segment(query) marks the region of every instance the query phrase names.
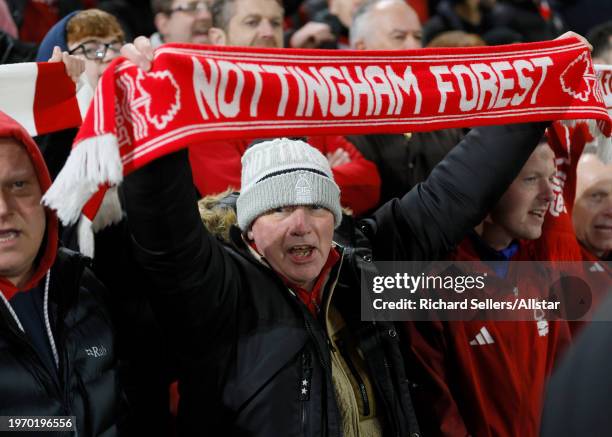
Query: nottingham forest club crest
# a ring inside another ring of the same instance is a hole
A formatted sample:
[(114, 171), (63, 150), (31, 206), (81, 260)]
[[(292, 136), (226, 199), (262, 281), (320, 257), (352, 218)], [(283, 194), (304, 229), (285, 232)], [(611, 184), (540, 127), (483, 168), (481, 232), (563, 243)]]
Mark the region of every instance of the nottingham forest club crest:
[[(129, 122), (133, 127), (133, 135), (135, 140), (141, 140), (149, 136), (149, 129), (152, 125), (156, 130), (163, 130), (174, 119), (181, 108), (181, 95), (180, 88), (172, 73), (168, 70), (145, 73), (139, 69), (136, 79), (126, 72), (120, 75), (117, 81), (119, 92), (117, 111), (116, 117), (124, 122)], [(118, 132), (122, 130), (122, 123), (118, 123)], [(152, 99), (154, 94), (156, 98)]]
[(310, 183), (304, 175), (300, 175), (294, 189), (295, 191), (295, 202), (297, 205), (304, 204), (308, 204), (312, 203), (312, 191)]
[[(596, 88), (597, 80), (594, 70), (587, 53), (583, 53), (571, 63), (567, 67), (560, 76), (561, 87), (563, 91), (571, 96), (584, 102), (588, 101), (591, 93)], [(596, 93), (596, 97), (602, 98), (600, 93)]]

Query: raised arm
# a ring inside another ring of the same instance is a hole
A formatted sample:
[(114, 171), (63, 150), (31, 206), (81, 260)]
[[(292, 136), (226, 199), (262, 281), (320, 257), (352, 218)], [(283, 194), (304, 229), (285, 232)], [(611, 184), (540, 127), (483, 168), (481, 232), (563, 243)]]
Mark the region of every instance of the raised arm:
[(372, 219), (367, 219), (365, 231), (371, 238), (375, 260), (430, 260), (439, 259), (463, 239), (467, 231), (482, 221), (488, 212), (501, 196), (519, 172), (544, 133), (546, 123), (530, 123), (476, 128), (471, 131), (434, 169), (426, 181), (416, 186), (400, 199), (393, 199), (377, 210)]
[(231, 340), (233, 333), (238, 288), (234, 266), (222, 245), (205, 230), (198, 213), (194, 188), (186, 149), (159, 159), (128, 176), (123, 186), (125, 195), (128, 224), (131, 235), (135, 260), (144, 271), (151, 286), (150, 297), (162, 324), (184, 355), (196, 360), (207, 354), (197, 346), (209, 344), (208, 354), (214, 345), (233, 344)]

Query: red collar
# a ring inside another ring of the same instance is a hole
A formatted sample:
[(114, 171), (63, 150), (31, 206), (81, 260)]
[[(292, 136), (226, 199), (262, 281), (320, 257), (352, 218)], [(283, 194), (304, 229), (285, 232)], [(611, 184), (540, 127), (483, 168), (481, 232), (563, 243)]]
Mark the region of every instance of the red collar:
[(316, 316), (321, 305), (323, 286), (331, 270), (340, 259), (340, 255), (336, 249), (332, 247), (329, 253), (327, 260), (320, 273), (311, 291), (310, 292), (303, 288), (291, 282), (283, 276), (279, 275), (286, 285), (296, 293), (299, 298), (313, 315)]
[[(287, 287), (294, 291), (311, 313), (316, 316), (321, 303), (323, 286), (331, 270), (340, 259), (340, 255), (336, 249), (332, 246), (325, 264), (322, 269), (313, 287), (312, 291), (309, 291), (293, 283), (283, 276), (277, 273)], [(253, 241), (248, 244), (258, 253), (256, 246)]]

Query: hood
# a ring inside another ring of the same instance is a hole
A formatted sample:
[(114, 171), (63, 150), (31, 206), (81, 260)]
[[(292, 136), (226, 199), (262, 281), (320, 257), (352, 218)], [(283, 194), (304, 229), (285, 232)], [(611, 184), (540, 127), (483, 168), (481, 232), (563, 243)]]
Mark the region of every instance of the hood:
[(68, 47), (66, 37), (66, 27), (69, 20), (80, 11), (74, 11), (63, 18), (54, 25), (46, 34), (39, 47), (36, 58), (36, 62), (47, 62), (51, 57), (55, 46), (59, 46), (62, 51), (67, 51)]
[[(0, 287), (6, 298), (9, 299), (18, 291), (31, 289), (42, 279), (54, 262), (58, 247), (58, 221), (55, 213), (47, 208), (45, 208), (46, 218), (46, 233), (41, 246), (37, 259), (37, 265), (31, 279), (22, 287), (18, 288), (5, 278), (0, 276)], [(38, 147), (35, 143), (32, 138), (20, 124), (4, 113), (0, 112), (0, 137), (6, 137), (13, 138), (23, 145), (30, 158), (38, 177), (38, 181), (43, 195), (51, 185), (51, 178), (43, 157)]]

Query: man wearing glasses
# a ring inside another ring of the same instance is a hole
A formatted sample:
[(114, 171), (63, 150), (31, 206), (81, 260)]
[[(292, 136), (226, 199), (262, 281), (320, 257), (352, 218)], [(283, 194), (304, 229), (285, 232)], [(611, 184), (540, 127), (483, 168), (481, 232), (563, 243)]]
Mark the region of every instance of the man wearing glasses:
[(154, 48), (164, 43), (184, 43), (205, 44), (209, 44), (208, 31), (212, 25), (212, 16), (210, 10), (210, 6), (213, 0), (199, 0), (194, 1), (184, 0), (152, 0), (151, 4), (155, 17), (155, 25), (158, 32), (152, 35), (151, 40)]
[(78, 13), (67, 23), (66, 28), (68, 47), (68, 53), (84, 59), (86, 67), (85, 71), (90, 84), (95, 88), (99, 79), (111, 61), (118, 57), (120, 49), (124, 42), (124, 34), (115, 17), (103, 11), (95, 9), (89, 9)]
[[(124, 41), (124, 33), (115, 17), (108, 13), (98, 9), (89, 9), (71, 13), (67, 15), (50, 29), (43, 40), (38, 50), (36, 62), (45, 62), (49, 60), (55, 51), (68, 52), (78, 58), (84, 60), (87, 82), (95, 89), (99, 79), (111, 61), (119, 55), (119, 50)], [(69, 154), (77, 130), (71, 129), (37, 137), (36, 141), (43, 152), (44, 157), (53, 179), (58, 174)]]
[(106, 12), (95, 8), (71, 13), (55, 25), (47, 34), (42, 42), (37, 55), (37, 61), (46, 61), (50, 58), (55, 46), (85, 61), (85, 72), (90, 85), (95, 88), (99, 79), (111, 61), (119, 55), (119, 51), (124, 42), (124, 33), (115, 17)]

